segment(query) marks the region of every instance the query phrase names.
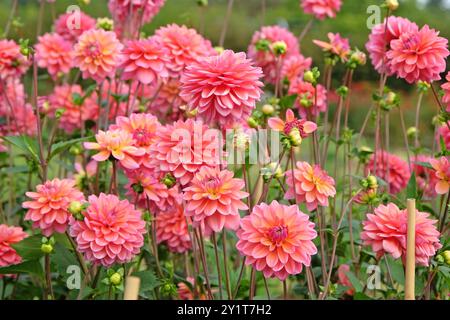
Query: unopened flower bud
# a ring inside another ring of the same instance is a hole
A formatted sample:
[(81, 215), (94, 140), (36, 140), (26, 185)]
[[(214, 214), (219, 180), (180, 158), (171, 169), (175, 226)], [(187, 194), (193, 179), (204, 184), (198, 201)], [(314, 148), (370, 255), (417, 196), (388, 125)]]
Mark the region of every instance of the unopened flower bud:
[(267, 116), (273, 115), (275, 111), (275, 110), (274, 106), (273, 106), (269, 104), (265, 104), (264, 106), (263, 104), (262, 110), (263, 114)]
[(303, 78), (305, 82), (312, 83), (316, 82), (315, 81), (314, 75), (312, 71), (306, 71), (304, 74)]
[(215, 46), (214, 49), (218, 54), (222, 54), (223, 53), (225, 49), (223, 47), (219, 46)]
[(410, 137), (416, 137), (419, 131), (418, 130), (416, 127), (409, 127), (407, 130), (407, 136)]
[(97, 23), (96, 25), (98, 29), (102, 29), (106, 31), (112, 31), (114, 28), (114, 21), (111, 19), (105, 17), (103, 18), (99, 18), (97, 19)]
[(274, 162), (273, 162), (269, 164), (268, 167), (273, 175), (274, 177), (278, 179), (283, 177), (283, 175), (284, 175), (281, 167), (278, 163)]
[(290, 131), (289, 136), (290, 141), (292, 145), (293, 146), (297, 146), (301, 145), (302, 141), (302, 138), (300, 132), (297, 128), (294, 128)]
[(247, 121), (247, 124), (252, 128), (256, 128), (258, 127), (258, 123), (255, 118), (251, 117), (249, 117)]
[(167, 173), (164, 177), (161, 182), (166, 185), (167, 188), (172, 188), (176, 183), (176, 179), (172, 174), (168, 173)]
[(272, 44), (272, 49), (276, 56), (280, 56), (286, 54), (287, 50), (287, 44), (283, 41), (277, 41)]
[(443, 254), (446, 264), (450, 265), (450, 250), (447, 250), (443, 252)]
[(109, 279), (111, 284), (117, 286), (121, 284), (122, 280), (122, 276), (117, 272), (115, 272), (115, 273), (111, 275)]
[(306, 97), (304, 97), (300, 99), (300, 105), (305, 108), (308, 108), (312, 106), (312, 101)]
[(69, 149), (69, 153), (76, 156), (76, 155), (80, 155), (82, 152), (82, 150), (80, 146), (78, 145), (72, 145)]
[(372, 175), (369, 175), (366, 180), (367, 180), (369, 190), (370, 189), (377, 189), (378, 187), (378, 182), (376, 177)]
[(65, 113), (66, 109), (62, 108), (58, 108), (55, 112), (55, 119), (60, 119), (63, 114)]
[(83, 211), (84, 207), (82, 203), (78, 201), (74, 201), (70, 203), (68, 209), (69, 212), (74, 215), (81, 213)]
[(365, 53), (361, 51), (357, 50), (356, 50), (354, 51), (353, 51), (350, 57), (350, 61), (351, 61), (355, 63), (360, 66), (364, 66), (366, 64), (367, 58)]
[(41, 251), (46, 254), (49, 254), (53, 252), (53, 246), (49, 243), (43, 243), (41, 246)]
[(395, 11), (399, 6), (398, 0), (386, 0), (385, 3), (387, 7), (388, 8), (392, 11)]
[(234, 136), (234, 146), (239, 150), (244, 151), (248, 149), (250, 141), (250, 137), (244, 132), (241, 131), (237, 132), (236, 132)]
[(392, 91), (391, 91), (387, 93), (385, 100), (388, 105), (394, 105), (397, 101), (397, 94)]

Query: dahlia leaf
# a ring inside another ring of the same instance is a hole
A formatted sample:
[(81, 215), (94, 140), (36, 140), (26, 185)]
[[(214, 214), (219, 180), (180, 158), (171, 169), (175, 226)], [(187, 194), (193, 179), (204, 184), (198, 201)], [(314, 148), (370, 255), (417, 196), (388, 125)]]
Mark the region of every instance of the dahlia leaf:
[(417, 186), (415, 173), (412, 173), (412, 174), (408, 183), (406, 191), (407, 199), (416, 199), (418, 195), (417, 192)]
[(6, 136), (1, 138), (3, 139), (3, 140), (15, 146), (25, 152), (29, 155), (37, 162), (39, 162), (38, 154), (37, 152), (38, 148), (36, 142), (34, 140), (27, 136)]
[(82, 137), (84, 138), (79, 138), (70, 140), (68, 141), (64, 141), (57, 143), (52, 146), (52, 150), (50, 156), (48, 160), (50, 160), (57, 155), (65, 151), (71, 147), (72, 146), (76, 144), (90, 140), (93, 137)]
[(353, 272), (350, 271), (346, 273), (346, 274), (352, 284), (352, 285), (357, 293), (361, 292), (363, 291), (363, 287), (361, 283), (358, 278), (357, 278)]
[(44, 277), (44, 272), (41, 263), (37, 260), (29, 260), (31, 261), (26, 261), (16, 265), (12, 265), (7, 267), (0, 268), (0, 274), (15, 274), (26, 273), (33, 274), (39, 276), (42, 280)]
[(26, 238), (19, 242), (11, 245), (24, 260), (35, 260), (40, 258), (45, 255), (41, 249), (42, 241), (42, 235), (35, 235)]

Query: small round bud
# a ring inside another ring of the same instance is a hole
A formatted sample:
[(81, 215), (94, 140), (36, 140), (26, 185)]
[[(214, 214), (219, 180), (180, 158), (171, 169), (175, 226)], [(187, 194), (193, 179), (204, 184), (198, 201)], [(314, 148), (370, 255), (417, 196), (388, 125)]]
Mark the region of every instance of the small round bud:
[(103, 18), (99, 18), (97, 19), (97, 23), (96, 25), (98, 29), (102, 29), (106, 31), (112, 31), (114, 28), (114, 21), (111, 19), (105, 17)]
[(369, 190), (370, 189), (377, 189), (378, 187), (378, 182), (376, 177), (372, 175), (369, 175), (366, 180), (367, 180)]
[(265, 39), (260, 39), (255, 45), (256, 49), (259, 51), (269, 51), (270, 49), (270, 45), (271, 45), (270, 41), (269, 41)]
[(252, 128), (256, 128), (258, 127), (258, 123), (255, 118), (251, 117), (249, 117), (247, 121), (247, 124)]
[(388, 105), (392, 105), (396, 104), (398, 96), (397, 95), (397, 94), (391, 91), (389, 92), (388, 92), (386, 96), (385, 101)]
[(316, 82), (315, 81), (314, 75), (312, 71), (306, 71), (304, 74), (303, 78), (305, 82), (312, 83)]
[(443, 254), (446, 264), (450, 265), (450, 250), (447, 250), (443, 252)]
[(349, 89), (347, 86), (340, 86), (336, 91), (336, 92), (340, 97), (344, 98), (348, 95)]
[(278, 179), (283, 177), (283, 174), (284, 176), (281, 166), (277, 163), (273, 162), (269, 164), (268, 167), (273, 175), (274, 177)]
[(415, 127), (409, 127), (407, 130), (407, 136), (410, 137), (415, 137), (417, 136), (419, 132), (417, 128)]
[(302, 138), (300, 132), (297, 128), (294, 128), (290, 131), (289, 136), (290, 141), (292, 145), (293, 146), (297, 146), (301, 145), (302, 141)]
[(122, 276), (117, 272), (115, 272), (115, 273), (111, 275), (109, 279), (111, 284), (117, 286), (121, 284), (122, 280)]
[(300, 105), (305, 108), (307, 108), (311, 107), (313, 103), (312, 102), (309, 98), (305, 97), (304, 97), (300, 99)]
[(43, 243), (41, 246), (41, 251), (46, 254), (49, 254), (53, 252), (53, 246), (49, 243)]
[(218, 54), (222, 54), (223, 53), (225, 49), (223, 47), (219, 46), (215, 46), (214, 49)]
[(385, 3), (387, 7), (388, 8), (392, 11), (396, 11), (394, 10), (398, 9), (399, 5), (398, 0), (386, 0)]
[(84, 205), (80, 202), (78, 201), (74, 201), (69, 204), (68, 210), (72, 215), (76, 215), (81, 213), (84, 209)]
[(80, 146), (78, 145), (72, 145), (69, 149), (69, 153), (76, 156), (76, 155), (80, 155), (82, 152), (82, 150)]
[(273, 106), (269, 104), (265, 104), (264, 106), (263, 104), (262, 110), (263, 114), (267, 116), (273, 115), (275, 111), (275, 110), (274, 106)]
[(172, 188), (176, 183), (176, 179), (172, 174), (168, 173), (163, 177), (163, 178), (161, 182), (166, 185), (167, 188)]
[(359, 66), (363, 66), (366, 64), (367, 60), (366, 54), (364, 52), (357, 50), (356, 50), (352, 52), (352, 53), (349, 60)]
[(276, 56), (280, 56), (286, 54), (287, 50), (287, 44), (283, 41), (277, 41), (272, 44), (272, 49), (274, 53)]

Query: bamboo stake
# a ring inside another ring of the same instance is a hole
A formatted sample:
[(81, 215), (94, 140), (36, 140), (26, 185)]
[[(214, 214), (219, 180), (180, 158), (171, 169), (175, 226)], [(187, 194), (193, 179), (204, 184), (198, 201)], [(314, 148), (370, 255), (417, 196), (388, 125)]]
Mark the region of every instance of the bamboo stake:
[(126, 283), (124, 295), (124, 300), (138, 300), (139, 295), (140, 283), (140, 278), (132, 276), (130, 276), (126, 278)]
[(415, 300), (415, 233), (416, 203), (415, 199), (408, 199), (407, 202), (408, 224), (407, 227), (407, 243), (406, 260), (405, 283), (405, 300)]

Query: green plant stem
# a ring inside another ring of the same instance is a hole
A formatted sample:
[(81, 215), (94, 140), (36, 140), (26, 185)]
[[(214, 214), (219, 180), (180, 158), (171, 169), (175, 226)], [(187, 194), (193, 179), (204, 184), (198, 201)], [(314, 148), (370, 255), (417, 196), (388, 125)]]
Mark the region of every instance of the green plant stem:
[(223, 26), (221, 32), (219, 42), (219, 46), (222, 47), (223, 47), (228, 29), (229, 22), (232, 12), (233, 8), (234, 0), (228, 0), (228, 2), (227, 9)]
[(227, 231), (223, 230), (222, 235), (223, 255), (224, 262), (225, 280), (226, 288), (227, 290), (228, 300), (231, 300), (232, 298), (231, 286), (230, 281), (229, 271), (228, 267), (227, 250), (227, 241), (226, 232)]
[(54, 296), (52, 284), (51, 273), (51, 261), (50, 256), (51, 255), (47, 254), (45, 256), (45, 273), (46, 283), (46, 287), (45, 294), (46, 292), (45, 300), (48, 300), (49, 298), (52, 300), (54, 300)]
[(217, 268), (218, 280), (219, 294), (220, 300), (223, 300), (222, 285), (222, 278), (220, 264), (219, 256), (218, 252), (217, 241), (215, 232), (213, 232), (212, 235), (213, 244), (214, 248), (216, 265)]

